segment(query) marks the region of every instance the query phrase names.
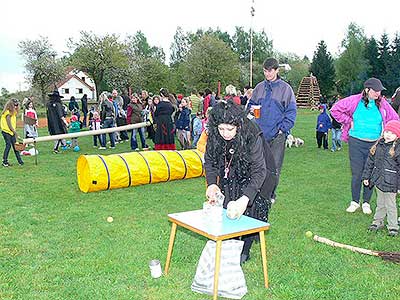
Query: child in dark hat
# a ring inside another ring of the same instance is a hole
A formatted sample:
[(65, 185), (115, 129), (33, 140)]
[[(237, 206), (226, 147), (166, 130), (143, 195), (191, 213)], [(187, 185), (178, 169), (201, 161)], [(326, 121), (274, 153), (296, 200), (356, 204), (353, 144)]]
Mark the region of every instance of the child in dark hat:
[(391, 120), (385, 125), (382, 137), (371, 147), (368, 159), (362, 176), (364, 185), (372, 187), (376, 185), (377, 197), (377, 206), (373, 221), (368, 230), (375, 232), (384, 227), (384, 219), (387, 218), (387, 225), (389, 236), (397, 236), (399, 230), (398, 219), (398, 215), (396, 203), (396, 196), (397, 192), (400, 188), (398, 177), (400, 170), (400, 149), (399, 145), (400, 129), (400, 121), (396, 120)]
[(319, 106), (320, 113), (317, 118), (316, 133), (317, 145), (319, 149), (323, 145), (324, 150), (328, 150), (328, 132), (332, 125), (330, 118), (326, 111), (326, 106), (327, 105), (323, 104)]

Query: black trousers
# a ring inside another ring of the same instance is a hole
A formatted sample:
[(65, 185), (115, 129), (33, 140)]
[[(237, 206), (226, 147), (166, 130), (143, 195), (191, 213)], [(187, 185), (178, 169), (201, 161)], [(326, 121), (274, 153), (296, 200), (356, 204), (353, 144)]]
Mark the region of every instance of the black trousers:
[(327, 133), (316, 131), (316, 136), (318, 148), (321, 148), (322, 144), (324, 149), (328, 149), (328, 133)]

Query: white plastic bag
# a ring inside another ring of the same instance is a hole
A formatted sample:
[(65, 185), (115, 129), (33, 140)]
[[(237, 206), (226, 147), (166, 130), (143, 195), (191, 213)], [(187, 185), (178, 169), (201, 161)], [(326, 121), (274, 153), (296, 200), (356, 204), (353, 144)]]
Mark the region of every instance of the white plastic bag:
[[(244, 242), (239, 240), (226, 240), (222, 242), (220, 268), (218, 284), (218, 296), (233, 299), (241, 299), (247, 292), (247, 288), (243, 272), (240, 263), (240, 258)], [(207, 243), (201, 254), (194, 279), (191, 288), (195, 292), (213, 295), (214, 274), (215, 268), (215, 262), (216, 242), (210, 240)]]

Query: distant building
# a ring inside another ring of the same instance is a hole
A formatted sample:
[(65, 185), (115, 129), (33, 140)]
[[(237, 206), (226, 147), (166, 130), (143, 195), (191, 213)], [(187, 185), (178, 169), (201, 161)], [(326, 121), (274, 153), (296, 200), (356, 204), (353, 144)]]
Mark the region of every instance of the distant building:
[(73, 96), (78, 100), (80, 100), (84, 94), (87, 94), (88, 100), (96, 100), (96, 90), (94, 81), (91, 79), (87, 73), (77, 70), (70, 66), (67, 70), (67, 74), (66, 78), (62, 80), (57, 83), (57, 87), (59, 92), (64, 98), (64, 100), (68, 100)]

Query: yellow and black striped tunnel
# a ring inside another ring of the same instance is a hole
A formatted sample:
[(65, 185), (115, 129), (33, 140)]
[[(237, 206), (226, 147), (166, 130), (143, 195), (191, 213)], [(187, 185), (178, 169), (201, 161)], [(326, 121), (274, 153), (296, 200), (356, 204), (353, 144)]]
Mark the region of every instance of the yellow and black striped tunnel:
[(199, 177), (204, 175), (203, 160), (203, 153), (197, 150), (188, 150), (174, 151), (166, 150), (152, 151), (132, 152), (105, 156), (101, 155), (81, 155), (77, 161), (77, 172), (78, 184), (81, 191), (86, 193), (104, 190), (128, 187), (137, 185), (161, 182), (189, 178)]

